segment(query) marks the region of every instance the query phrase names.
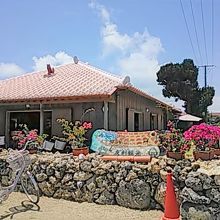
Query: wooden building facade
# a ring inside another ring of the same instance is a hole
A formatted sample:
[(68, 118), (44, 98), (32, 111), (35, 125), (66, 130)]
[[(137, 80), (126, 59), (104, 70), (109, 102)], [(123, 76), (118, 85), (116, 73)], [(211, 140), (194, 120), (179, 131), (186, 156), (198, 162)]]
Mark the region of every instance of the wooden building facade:
[[(172, 107), (134, 87), (130, 83), (127, 76), (126, 80), (115, 76), (110, 75), (96, 68), (92, 67), (80, 62), (65, 66), (57, 67), (54, 76), (45, 77), (48, 73), (45, 71), (25, 75), (0, 82), (0, 136), (5, 136), (8, 143), (14, 130), (16, 130), (19, 124), (27, 124), (30, 129), (38, 129), (40, 133), (46, 133), (52, 136), (57, 136), (61, 135), (61, 126), (55, 121), (59, 118), (64, 118), (71, 121), (80, 120), (85, 111), (93, 108), (95, 111), (90, 112), (84, 116), (83, 120), (93, 122), (93, 129), (90, 134), (97, 129), (103, 128), (107, 130), (126, 130), (130, 131), (157, 130), (165, 129), (167, 119), (168, 111), (172, 111)], [(41, 88), (47, 88), (48, 83), (53, 84), (52, 88), (45, 91)], [(36, 76), (41, 83), (36, 86), (34, 81)], [(23, 89), (25, 85), (29, 87), (27, 90)], [(92, 81), (91, 76), (95, 77), (96, 80)], [(28, 85), (27, 82), (32, 83), (32, 85)], [(30, 91), (30, 95), (26, 94)], [(31, 90), (32, 86), (34, 91)]]

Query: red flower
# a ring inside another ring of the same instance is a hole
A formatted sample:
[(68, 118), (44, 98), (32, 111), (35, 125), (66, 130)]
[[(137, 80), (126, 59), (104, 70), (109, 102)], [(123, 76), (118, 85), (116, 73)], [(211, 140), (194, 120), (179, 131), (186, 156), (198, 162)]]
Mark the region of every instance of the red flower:
[(92, 129), (92, 123), (90, 121), (89, 123), (85, 122), (83, 124), (83, 128), (86, 129)]

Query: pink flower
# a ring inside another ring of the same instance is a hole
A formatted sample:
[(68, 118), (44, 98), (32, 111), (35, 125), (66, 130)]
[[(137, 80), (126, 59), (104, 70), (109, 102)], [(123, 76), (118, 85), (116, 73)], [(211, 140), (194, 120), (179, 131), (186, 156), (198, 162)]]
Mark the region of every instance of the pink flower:
[(184, 138), (189, 141), (194, 141), (195, 144), (201, 146), (208, 147), (212, 147), (212, 146), (217, 144), (220, 138), (220, 127), (206, 124), (205, 123), (201, 123), (203, 124), (193, 126), (185, 132), (184, 133)]
[(88, 129), (92, 129), (92, 123), (90, 121), (89, 123), (85, 122), (83, 124), (83, 128)]

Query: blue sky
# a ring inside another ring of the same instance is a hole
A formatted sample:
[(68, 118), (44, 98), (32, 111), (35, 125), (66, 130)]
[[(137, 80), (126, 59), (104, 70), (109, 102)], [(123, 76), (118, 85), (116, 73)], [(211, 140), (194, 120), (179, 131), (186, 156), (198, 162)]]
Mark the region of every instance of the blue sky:
[[(34, 1), (22, 0), (18, 1), (17, 0), (0, 1), (0, 24), (1, 28), (0, 39), (0, 79), (6, 78), (35, 70), (40, 70), (46, 67), (46, 62), (55, 65), (71, 62), (73, 56), (77, 55), (79, 59), (114, 73), (122, 75), (130, 75), (132, 83), (159, 98), (174, 104), (173, 100), (163, 99), (161, 92), (161, 87), (156, 84), (156, 73), (161, 65), (170, 62), (181, 62), (186, 58), (192, 58), (196, 65), (207, 64), (205, 49), (201, 10), (201, 0), (192, 0), (199, 43), (202, 59), (200, 58), (190, 6), (190, 0), (182, 0), (194, 47), (196, 59), (191, 47), (181, 8), (180, 0), (106, 0), (90, 1), (82, 0), (78, 1), (68, 0), (40, 0)], [(212, 54), (212, 0), (202, 0), (204, 13), (204, 19), (208, 64), (214, 64), (216, 67), (208, 71), (208, 84), (214, 86), (216, 90), (214, 104), (209, 111), (220, 111), (220, 90), (217, 85), (220, 80), (219, 72), (220, 46), (218, 41), (220, 34), (219, 22), (220, 12), (220, 1), (214, 0), (214, 49)], [(202, 68), (199, 75), (199, 81), (202, 86), (205, 80)]]

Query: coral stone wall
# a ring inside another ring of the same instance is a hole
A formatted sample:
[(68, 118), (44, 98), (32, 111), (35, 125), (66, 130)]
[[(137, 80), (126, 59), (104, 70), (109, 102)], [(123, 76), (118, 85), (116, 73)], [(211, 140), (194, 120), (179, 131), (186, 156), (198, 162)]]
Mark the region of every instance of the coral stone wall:
[[(164, 157), (153, 159), (151, 163), (147, 164), (111, 161), (102, 161), (100, 157), (94, 154), (90, 154), (83, 158), (73, 157), (71, 155), (53, 154), (46, 153), (38, 155), (32, 155), (32, 164), (29, 168), (34, 175), (38, 183), (42, 195), (59, 199), (65, 199), (80, 202), (92, 202), (100, 204), (115, 204), (126, 207), (137, 209), (163, 209), (166, 183), (166, 171), (172, 168), (175, 179), (176, 190), (181, 207), (181, 211), (182, 219), (193, 219), (193, 216), (200, 216), (200, 219), (209, 219), (214, 220), (220, 219), (220, 160), (208, 162), (196, 162), (192, 163), (188, 160), (177, 161)], [(5, 156), (0, 156), (0, 182), (2, 186), (9, 185), (12, 173), (5, 160)]]

